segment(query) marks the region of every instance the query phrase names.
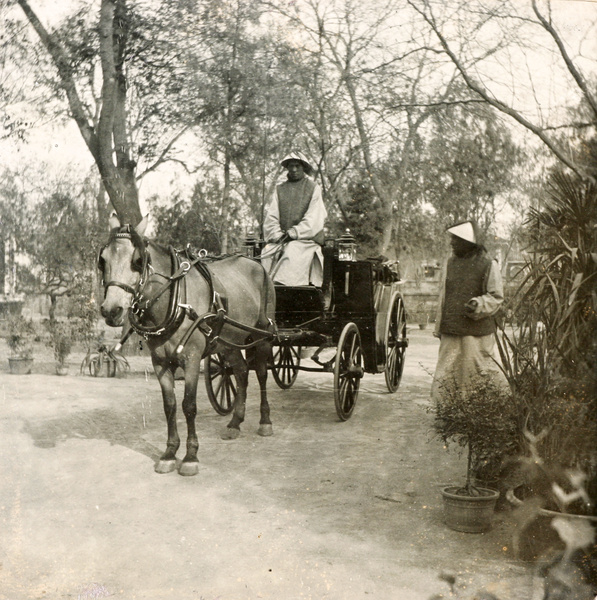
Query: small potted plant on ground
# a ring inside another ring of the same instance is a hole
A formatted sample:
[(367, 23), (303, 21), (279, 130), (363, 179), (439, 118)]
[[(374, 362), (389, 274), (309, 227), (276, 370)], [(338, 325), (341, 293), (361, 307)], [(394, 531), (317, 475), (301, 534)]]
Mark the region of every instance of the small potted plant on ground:
[(33, 361), (33, 343), (36, 333), (34, 326), (31, 320), (26, 319), (20, 315), (12, 316), (8, 319), (8, 333), (6, 341), (10, 351), (9, 362), (10, 373), (15, 374), (27, 374), (31, 373)]
[(71, 353), (74, 341), (73, 337), (74, 333), (71, 326), (67, 323), (57, 322), (51, 322), (48, 326), (50, 337), (48, 344), (53, 348), (56, 365), (56, 375), (64, 375), (68, 374), (68, 368), (67, 359)]
[(122, 376), (130, 370), (130, 366), (124, 355), (118, 351), (110, 348), (100, 340), (97, 349), (93, 351), (89, 350), (81, 365), (81, 373), (88, 371), (91, 376), (100, 377), (111, 377)]
[(463, 486), (448, 486), (442, 490), (445, 523), (452, 529), (468, 532), (483, 532), (491, 527), (493, 513), (500, 492), (477, 484), (477, 478), (482, 468), (486, 479), (490, 471), (497, 472), (505, 458), (517, 454), (520, 445), (516, 427), (516, 409), (511, 395), (507, 387), (498, 383), (491, 374), (483, 374), (474, 379), (468, 390), (459, 389), (454, 380), (441, 382), (441, 398), (432, 409), (435, 415), (434, 424), (435, 431), (447, 446), (454, 444), (467, 449), (467, 464), (466, 479)]

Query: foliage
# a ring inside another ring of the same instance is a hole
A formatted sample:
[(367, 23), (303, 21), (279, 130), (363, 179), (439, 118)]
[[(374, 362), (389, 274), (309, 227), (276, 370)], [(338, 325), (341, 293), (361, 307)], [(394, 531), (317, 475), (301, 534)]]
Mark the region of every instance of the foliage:
[(33, 223), (35, 216), (29, 207), (21, 176), (17, 173), (4, 168), (0, 173), (0, 237), (6, 241), (14, 241), (16, 251), (25, 251), (29, 249), (32, 236)]
[(12, 315), (7, 319), (8, 331), (6, 342), (9, 348), (12, 357), (17, 358), (31, 358), (33, 351), (33, 341), (36, 335), (36, 330), (31, 319), (26, 319), (20, 315)]
[(419, 301), (413, 306), (409, 308), (408, 313), (409, 321), (428, 325), (432, 316), (432, 311), (425, 301)]
[(66, 315), (70, 322), (72, 327), (74, 337), (76, 341), (80, 342), (89, 350), (97, 336), (98, 308), (95, 296), (94, 289), (95, 285), (93, 276), (88, 273), (80, 274), (76, 279), (77, 284), (69, 293), (67, 299), (67, 304)]
[(597, 261), (595, 233), (597, 222), (597, 185), (556, 171), (550, 182), (548, 201), (541, 210), (531, 210), (527, 224), (530, 256), (525, 267), (525, 277), (517, 291), (513, 308), (516, 325), (512, 331), (502, 331), (498, 340), (506, 375), (521, 407), (520, 431), (534, 437), (537, 457), (551, 469), (577, 468), (586, 474), (593, 489), (597, 484), (597, 455), (595, 449), (597, 434), (597, 299), (595, 292), (597, 280)]
[(80, 293), (83, 288), (88, 289), (90, 275), (95, 267), (95, 242), (99, 236), (98, 228), (86, 206), (69, 194), (57, 190), (46, 196), (39, 205), (30, 208), (31, 214), (31, 236), (27, 254), (30, 260), (28, 270), (30, 274), (26, 289), (31, 293), (41, 293), (49, 296), (51, 301), (50, 320), (54, 320), (57, 298), (75, 293)]
[(533, 319), (543, 323), (547, 346), (553, 351), (549, 355), (564, 372), (575, 372), (583, 366), (591, 370), (596, 366), (597, 300), (595, 293), (597, 282), (597, 183), (581, 182), (578, 178), (556, 172), (552, 177), (546, 206), (541, 209), (531, 209), (528, 220), (529, 240), (531, 255), (526, 264), (526, 277), (521, 286), (519, 307), (527, 306), (526, 321)]
[(105, 372), (109, 377), (113, 377), (119, 374), (124, 374), (130, 370), (130, 366), (126, 358), (119, 352), (110, 348), (100, 341), (96, 350), (93, 351), (89, 350), (81, 364), (80, 371), (82, 373), (87, 370), (91, 376), (101, 376)]
[(178, 247), (183, 247), (188, 244), (197, 249), (206, 249), (209, 253), (218, 254), (223, 251), (220, 234), (223, 228), (227, 228), (227, 234), (233, 245), (237, 245), (242, 233), (240, 229), (238, 212), (231, 206), (227, 215), (222, 215), (220, 208), (221, 188), (216, 180), (208, 180), (202, 185), (197, 183), (192, 192), (191, 197), (187, 200), (177, 197), (173, 198), (169, 206), (161, 206), (157, 205), (152, 208), (152, 215), (155, 222), (155, 240), (161, 243)]
[(60, 366), (64, 366), (68, 357), (71, 353), (75, 340), (75, 333), (70, 322), (47, 321), (46, 325), (48, 330), (49, 336), (48, 345), (53, 348), (54, 356), (56, 363)]
[(520, 158), (520, 151), (514, 142), (508, 130), (495, 114), (485, 107), (465, 108), (461, 105), (449, 105), (433, 113), (433, 133), (427, 149), (429, 159), (424, 171), (426, 198), (435, 208), (438, 219), (446, 226), (456, 222), (473, 218), (485, 229), (493, 223), (505, 196), (513, 189), (517, 180), (513, 175)]
[[(383, 217), (378, 200), (369, 182), (363, 177), (356, 181), (349, 182), (348, 189), (349, 198), (346, 203), (346, 212), (351, 233), (355, 236), (359, 256), (364, 257), (377, 256), (379, 247), (379, 239), (383, 231)], [(337, 235), (341, 235), (342, 227), (338, 227)]]
[(516, 427), (517, 407), (509, 391), (497, 383), (490, 373), (482, 373), (473, 379), (466, 390), (460, 389), (454, 379), (440, 382), (440, 398), (432, 409), (434, 413), (434, 427), (436, 432), (445, 443), (467, 448), (467, 470), (464, 491), (470, 495), (476, 495), (474, 481), (481, 468), (499, 466), (506, 457), (515, 455), (520, 446), (520, 438)]

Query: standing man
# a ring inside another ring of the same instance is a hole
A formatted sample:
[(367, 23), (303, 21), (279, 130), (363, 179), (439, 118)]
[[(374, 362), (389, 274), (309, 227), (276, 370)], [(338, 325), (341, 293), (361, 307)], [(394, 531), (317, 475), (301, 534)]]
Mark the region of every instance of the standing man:
[(323, 201), (320, 186), (311, 178), (314, 168), (301, 152), (292, 152), (283, 158), (280, 164), (287, 170), (287, 181), (276, 186), (272, 199), (266, 210), (263, 227), (264, 238), (267, 243), (262, 253), (262, 263), (275, 283), (291, 286), (311, 285), (321, 287), (323, 279), (323, 256), (322, 251), (324, 222), (327, 214)]
[(489, 257), (483, 245), (477, 224), (471, 220), (454, 225), (448, 229), (453, 254), (448, 260), (440, 291), (439, 306), (434, 335), (440, 338), (439, 356), (432, 387), (432, 399), (436, 400), (441, 398), (443, 387), (455, 385), (464, 394), (476, 377), (484, 373), (490, 375), (497, 385), (507, 387), (507, 380), (496, 362), (495, 339), (496, 325), (494, 316), (503, 302), (503, 286), (500, 272), (497, 262)]

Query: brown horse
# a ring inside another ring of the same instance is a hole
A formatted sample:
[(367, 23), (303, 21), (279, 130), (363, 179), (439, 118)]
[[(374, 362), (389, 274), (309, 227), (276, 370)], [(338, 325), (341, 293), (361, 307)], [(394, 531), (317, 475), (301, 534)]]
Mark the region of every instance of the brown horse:
[(108, 326), (123, 327), (127, 315), (132, 329), (147, 339), (154, 369), (161, 387), (168, 430), (167, 449), (155, 465), (156, 472), (165, 473), (176, 469), (176, 453), (180, 445), (176, 422), (176, 400), (174, 388), (174, 374), (178, 367), (184, 369), (185, 387), (182, 408), (187, 424), (187, 452), (178, 469), (180, 475), (195, 475), (198, 471), (198, 442), (195, 425), (196, 411), (196, 395), (201, 359), (208, 354), (215, 352), (221, 353), (232, 367), (238, 389), (231, 419), (222, 435), (223, 440), (238, 438), (245, 413), (248, 366), (241, 350), (246, 349), (247, 359), (253, 363), (261, 390), (261, 418), (258, 433), (265, 437), (273, 433), (266, 393), (267, 363), (271, 353), (271, 340), (274, 329), (275, 294), (271, 280), (258, 262), (238, 255), (217, 259), (198, 258), (160, 246), (144, 238), (147, 216), (136, 227), (121, 224), (116, 217), (112, 217), (110, 239), (100, 253), (99, 264), (104, 284), (104, 299), (100, 311)]

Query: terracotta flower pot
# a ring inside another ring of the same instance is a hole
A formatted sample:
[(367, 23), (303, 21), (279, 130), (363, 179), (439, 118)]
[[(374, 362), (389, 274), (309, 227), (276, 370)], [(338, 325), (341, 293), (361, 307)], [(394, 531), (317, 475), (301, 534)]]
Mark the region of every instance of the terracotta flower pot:
[(16, 374), (20, 375), (25, 374), (30, 374), (32, 369), (33, 358), (12, 357), (8, 359), (9, 361), (9, 369), (11, 374)]
[(449, 527), (457, 531), (472, 533), (479, 533), (487, 531), (491, 528), (496, 503), (499, 497), (499, 492), (486, 488), (476, 488), (480, 496), (462, 495), (458, 486), (450, 486), (442, 490), (444, 509), (444, 522)]

